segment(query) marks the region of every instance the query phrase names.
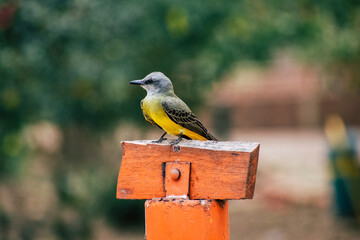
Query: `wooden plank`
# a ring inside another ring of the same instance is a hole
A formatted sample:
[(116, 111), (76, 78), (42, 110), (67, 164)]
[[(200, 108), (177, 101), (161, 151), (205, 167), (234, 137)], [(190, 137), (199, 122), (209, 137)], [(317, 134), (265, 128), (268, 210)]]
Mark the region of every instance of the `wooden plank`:
[[(182, 195), (186, 197), (189, 193), (190, 170), (190, 163), (188, 162), (167, 162), (166, 164), (165, 177), (165, 189), (166, 197), (173, 196), (180, 196)], [(174, 171), (179, 173), (177, 179), (174, 179), (176, 175), (171, 173)]]
[(159, 199), (147, 200), (145, 203), (146, 229), (146, 240), (184, 240), (229, 240), (229, 226), (228, 201), (206, 200), (165, 199)]
[(191, 162), (190, 181), (190, 191), (189, 195), (190, 199), (245, 199), (253, 197), (254, 189), (256, 178), (256, 172), (260, 145), (258, 143), (236, 142), (191, 141), (182, 141), (178, 146), (170, 146), (168, 141), (158, 145), (145, 140), (141, 141), (126, 141), (122, 143), (123, 147), (123, 156), (120, 170), (118, 178), (117, 193), (117, 198), (122, 199), (148, 199), (165, 197), (164, 180), (165, 162)]

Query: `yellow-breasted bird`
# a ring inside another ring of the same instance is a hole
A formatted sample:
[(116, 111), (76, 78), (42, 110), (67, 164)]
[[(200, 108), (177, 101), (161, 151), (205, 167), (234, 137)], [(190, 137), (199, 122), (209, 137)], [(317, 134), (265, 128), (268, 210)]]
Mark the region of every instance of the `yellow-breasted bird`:
[(209, 133), (209, 132), (192, 112), (190, 109), (174, 92), (172, 83), (170, 79), (160, 72), (154, 72), (147, 75), (144, 79), (131, 81), (130, 84), (139, 85), (147, 91), (147, 95), (141, 102), (141, 108), (144, 116), (147, 121), (158, 126), (166, 132), (155, 142), (160, 143), (165, 140), (164, 136), (168, 133), (179, 137), (176, 140), (171, 142), (172, 145), (179, 143), (183, 138), (197, 140), (210, 140), (217, 141), (217, 139)]

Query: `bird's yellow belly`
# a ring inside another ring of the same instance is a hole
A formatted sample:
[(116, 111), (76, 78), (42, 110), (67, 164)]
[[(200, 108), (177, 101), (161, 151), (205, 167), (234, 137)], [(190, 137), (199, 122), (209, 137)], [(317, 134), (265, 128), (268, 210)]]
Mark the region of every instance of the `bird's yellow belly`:
[(180, 134), (181, 133), (192, 139), (197, 140), (207, 140), (207, 139), (198, 134), (179, 125), (172, 121), (167, 115), (163, 109), (159, 100), (154, 100), (150, 101), (144, 101), (143, 104), (143, 111), (158, 125), (165, 131), (169, 134), (176, 135), (174, 136), (179, 136)]

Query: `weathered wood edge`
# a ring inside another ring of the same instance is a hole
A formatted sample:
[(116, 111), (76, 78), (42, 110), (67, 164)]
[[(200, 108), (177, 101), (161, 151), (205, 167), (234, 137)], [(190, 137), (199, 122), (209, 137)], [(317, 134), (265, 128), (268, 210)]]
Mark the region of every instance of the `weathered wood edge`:
[(252, 199), (254, 195), (255, 186), (256, 180), (257, 170), (260, 147), (260, 143), (253, 152), (250, 153), (249, 166), (249, 168), (246, 185), (247, 186), (246, 193), (246, 199)]
[(121, 141), (122, 144), (126, 143), (142, 145), (147, 145), (168, 146), (172, 148), (177, 146), (182, 147), (186, 147), (197, 148), (215, 151), (224, 151), (247, 152), (251, 153), (260, 146), (260, 143), (256, 142), (229, 141), (210, 141), (188, 140), (184, 140), (175, 146), (171, 146), (169, 140), (165, 141), (161, 143), (154, 143), (153, 140), (137, 140), (133, 141)]

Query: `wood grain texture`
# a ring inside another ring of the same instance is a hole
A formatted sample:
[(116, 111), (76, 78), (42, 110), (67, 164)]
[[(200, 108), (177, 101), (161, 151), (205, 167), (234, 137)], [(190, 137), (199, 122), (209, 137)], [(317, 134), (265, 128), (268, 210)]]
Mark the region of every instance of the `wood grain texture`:
[(183, 141), (178, 145), (171, 147), (167, 141), (160, 144), (151, 143), (151, 141), (126, 141), (122, 143), (123, 147), (123, 156), (117, 184), (117, 198), (122, 199), (148, 199), (165, 197), (164, 181), (165, 173), (165, 162), (191, 162), (189, 197), (191, 199), (247, 199), (253, 197), (256, 178), (259, 150), (260, 145), (257, 143), (234, 142), (192, 141)]

